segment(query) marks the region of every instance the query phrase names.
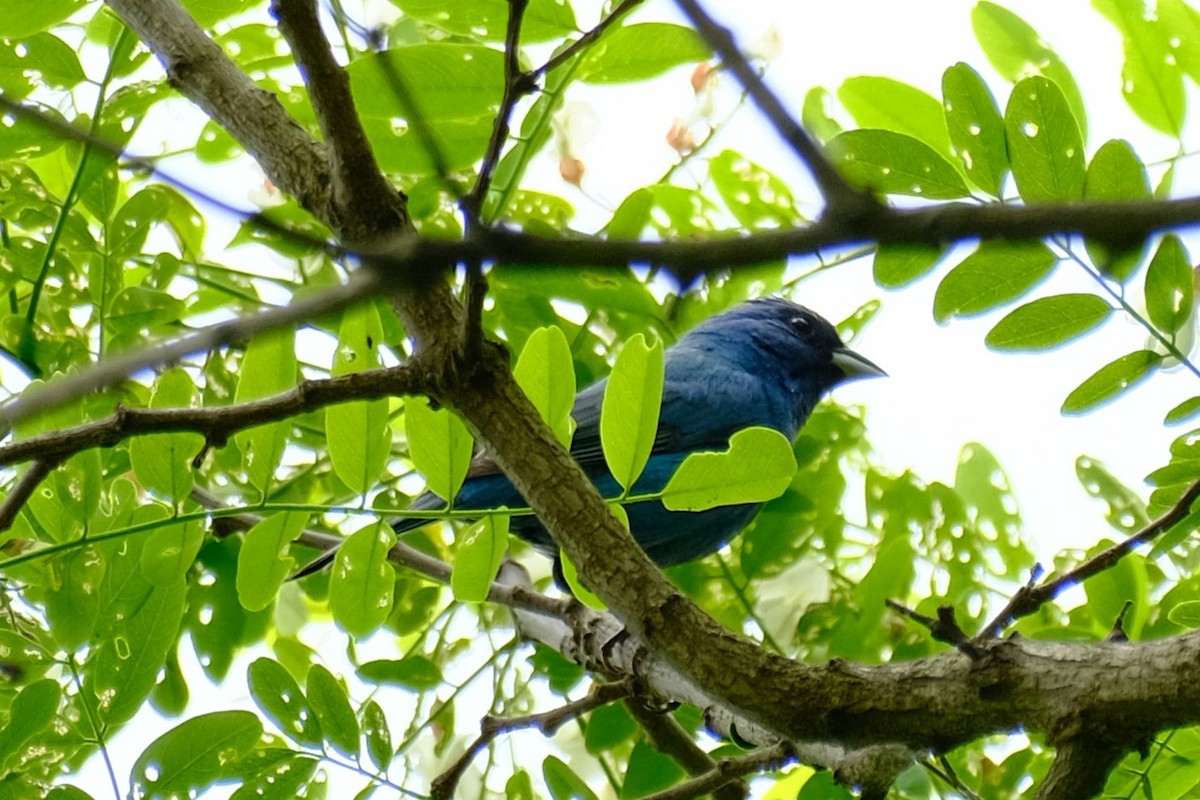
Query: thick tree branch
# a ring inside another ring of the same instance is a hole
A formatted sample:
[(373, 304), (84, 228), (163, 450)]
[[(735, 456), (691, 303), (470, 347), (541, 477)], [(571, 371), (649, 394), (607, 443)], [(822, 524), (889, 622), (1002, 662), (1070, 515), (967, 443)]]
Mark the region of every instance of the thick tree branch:
[(1128, 749), (1128, 742), (1114, 742), (1092, 731), (1081, 731), (1066, 741), (1057, 744), (1055, 758), (1048, 773), (1035, 794), (1035, 800), (1069, 800), (1094, 797), (1101, 793), (1109, 773)]
[(329, 168), (323, 148), (290, 116), (272, 93), (259, 87), (231, 61), (177, 2), (160, 0), (106, 0), (108, 4), (152, 50), (164, 66), (171, 84), (231, 134), (255, 159), (275, 185), (283, 186), (318, 217), (327, 217), (331, 200)]

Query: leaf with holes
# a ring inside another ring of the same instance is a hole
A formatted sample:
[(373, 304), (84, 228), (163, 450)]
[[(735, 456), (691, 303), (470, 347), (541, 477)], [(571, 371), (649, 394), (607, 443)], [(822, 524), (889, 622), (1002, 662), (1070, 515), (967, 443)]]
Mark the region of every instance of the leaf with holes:
[(911, 195), (934, 199), (953, 199), (969, 196), (969, 190), (963, 178), (947, 159), (922, 142), (910, 136), (886, 130), (855, 130), (839, 134), (828, 143), (827, 152), (844, 176), (857, 186), (885, 194)]
[(1083, 145), (1078, 123), (1059, 87), (1047, 78), (1036, 76), (1021, 81), (1013, 89), (1005, 114), (1005, 126), (1014, 179), (1023, 200), (1028, 203), (1043, 202), (1067, 202), (1078, 200), (1082, 195), (1086, 174)]

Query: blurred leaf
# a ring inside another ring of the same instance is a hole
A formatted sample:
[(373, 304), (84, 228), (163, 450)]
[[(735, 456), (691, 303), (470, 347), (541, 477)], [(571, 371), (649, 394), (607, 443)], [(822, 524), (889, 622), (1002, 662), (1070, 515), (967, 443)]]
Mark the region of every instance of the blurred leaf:
[(1001, 198), (1005, 175), (1010, 170), (1004, 122), (995, 99), (987, 85), (975, 70), (968, 65), (960, 62), (945, 71), (942, 83), (945, 113), (945, 122), (954, 151), (963, 164), (968, 178), (978, 187), (994, 197)]
[(32, 740), (50, 725), (57, 715), (63, 692), (55, 680), (43, 679), (34, 682), (22, 688), (13, 699), (8, 711), (7, 723), (0, 730), (0, 773), (7, 774), (22, 762), (22, 756)]
[[(392, 0), (407, 16), (422, 21), (454, 34), (501, 42), (505, 39), (510, 8), (506, 0)], [(521, 43), (526, 44), (567, 37), (576, 33), (577, 24), (570, 4), (553, 0), (530, 0), (522, 16)]]
[(1037, 299), (1015, 309), (1007, 315), (987, 334), (986, 343), (992, 349), (1008, 352), (1036, 352), (1054, 348), (1080, 337), (1100, 326), (1111, 316), (1114, 310), (1107, 301), (1093, 294), (1062, 294)]
[[(135, 437), (130, 443), (130, 460), (138, 480), (148, 487), (177, 502), (183, 501), (191, 491), (193, 483), (191, 460), (204, 445), (204, 437), (199, 434), (180, 432)], [(183, 368), (175, 368), (162, 375), (156, 380), (149, 407), (156, 409), (192, 407), (197, 400), (194, 382)]]
[(932, 271), (947, 253), (947, 248), (939, 246), (890, 244), (880, 244), (873, 261), (873, 273), (877, 286), (888, 289), (899, 289), (907, 286)]
[[(235, 402), (239, 404), (281, 393), (293, 387), (297, 380), (297, 362), (295, 350), (295, 331), (289, 327), (283, 327), (255, 336), (246, 348), (238, 374)], [(236, 433), (233, 438), (243, 456), (243, 465), (250, 485), (259, 490), (261, 497), (265, 499), (283, 455), (291, 425), (288, 421), (278, 421)]]
[(1140, 350), (1121, 357), (1107, 364), (1087, 379), (1068, 395), (1061, 408), (1063, 414), (1083, 414), (1117, 398), (1149, 377), (1162, 364), (1163, 356), (1152, 351)]
[(364, 528), (349, 536), (339, 548), (334, 562), (330, 584), (330, 609), (336, 622), (352, 636), (364, 637), (383, 624), (391, 610), (395, 573), (388, 560), (388, 555), (397, 538), (388, 523), (380, 522)]
[(263, 733), (262, 723), (255, 714), (245, 711), (223, 711), (200, 715), (182, 723), (156, 739), (138, 758), (130, 772), (131, 792), (134, 796), (159, 798), (193, 796), (234, 772), (237, 760), (248, 753)]
[(674, 67), (705, 61), (712, 53), (695, 29), (673, 24), (652, 22), (624, 25), (610, 30), (588, 49), (575, 75), (577, 80), (590, 83), (623, 83), (645, 80), (659, 75)]
[(1192, 629), (1200, 627), (1200, 601), (1190, 601), (1181, 603), (1169, 609), (1168, 614), (1168, 618), (1177, 625)]
[(843, 127), (831, 116), (831, 107), (833, 103), (833, 97), (827, 89), (818, 86), (812, 88), (806, 93), (802, 108), (802, 126), (811, 133), (821, 142), (827, 142), (843, 131)]
[(638, 188), (620, 203), (606, 229), (608, 236), (615, 239), (638, 239), (649, 231), (663, 238), (683, 239), (701, 234), (709, 234), (718, 229), (714, 217), (718, 207), (700, 191), (691, 188), (661, 184)]
[(245, 534), (244, 543), (238, 554), (237, 581), (238, 598), (244, 608), (250, 611), (260, 611), (269, 607), (275, 600), (277, 594), (294, 567), (296, 561), (288, 553), (290, 544), (301, 534), (310, 516), (305, 512), (283, 512), (269, 515), (259, 522)]
[(662, 503), (667, 509), (678, 511), (699, 511), (724, 505), (761, 502), (778, 497), (788, 486), (796, 472), (796, 461), (787, 438), (772, 428), (753, 427), (736, 432), (731, 436), (728, 450), (724, 452), (695, 452), (686, 458), (672, 477), (663, 491)]
[(636, 743), (629, 758), (620, 794), (621, 800), (631, 800), (649, 795), (673, 785), (686, 775), (683, 769), (669, 756), (655, 749), (643, 740)]
[(1200, 81), (1200, 13), (1183, 0), (1157, 0), (1156, 11), (1161, 28), (1172, 33), (1167, 42), (1176, 62), (1193, 81)]
[(845, 177), (855, 185), (881, 193), (919, 196), (931, 199), (953, 199), (969, 196), (969, 191), (961, 175), (946, 159), (921, 141), (906, 135), (884, 130), (853, 130), (837, 135), (826, 145), (827, 152)]
[(914, 138), (943, 156), (950, 156), (952, 151), (942, 104), (929, 94), (915, 87), (889, 77), (871, 76), (859, 76), (846, 79), (837, 91), (838, 98), (861, 128), (890, 131)]
[(724, 150), (709, 161), (709, 176), (722, 200), (744, 229), (780, 228), (793, 225), (801, 220), (791, 190), (784, 181), (761, 166), (750, 161), (735, 151)]
[(1147, 311), (1150, 322), (1163, 333), (1172, 336), (1181, 330), (1188, 322), (1193, 312), (1194, 294), (1193, 271), (1187, 251), (1178, 236), (1172, 234), (1164, 237), (1148, 267), (1144, 286)]
[(307, 699), (315, 714), (325, 738), (334, 749), (351, 759), (357, 759), (360, 751), (360, 731), (358, 722), (346, 691), (329, 670), (319, 664), (313, 664), (309, 670), (306, 682)]
[(411, 655), (399, 660), (374, 660), (361, 665), (357, 671), (358, 676), (365, 681), (376, 684), (396, 685), (417, 691), (422, 691), (434, 688), (442, 683), (443, 675), (438, 666), (427, 657), (420, 655)]
[(1091, 496), (1105, 502), (1108, 507), (1106, 518), (1113, 527), (1126, 533), (1135, 533), (1150, 522), (1143, 503), (1137, 494), (1124, 485), (1099, 462), (1087, 456), (1080, 456), (1076, 462), (1076, 474), (1086, 492)]
[(1195, 396), (1180, 403), (1169, 411), (1164, 420), (1164, 424), (1171, 425), (1178, 425), (1190, 420), (1200, 413), (1200, 396)]
[(594, 755), (599, 755), (611, 750), (634, 735), (638, 730), (638, 725), (622, 703), (618, 702), (596, 708), (589, 717), (584, 739), (585, 746), (588, 752)]
[(658, 339), (649, 345), (641, 334), (637, 334), (625, 343), (608, 379), (604, 392), (600, 421), (600, 433), (604, 458), (613, 476), (626, 491), (630, 490), (646, 466), (656, 437), (664, 382), (664, 360), (662, 343)]
[[(46, 85), (69, 88), (85, 80), (85, 75), (75, 50), (62, 40), (47, 32), (40, 31), (18, 38), (9, 36), (0, 45), (0, 89), (9, 99), (16, 100), (24, 98), (35, 88)], [(6, 23), (0, 22), (1, 29)]]
[[(325, 425), (330, 460), (339, 479), (355, 494), (365, 494), (376, 485), (390, 452), (390, 430), (388, 424), (388, 400), (381, 399), (337, 404), (325, 410)], [(362, 303), (344, 311), (338, 337), (338, 345), (331, 374), (336, 376), (377, 368), (380, 363), (378, 349), (383, 337), (381, 322), (374, 303)]]
[(251, 696), (265, 716), (286, 736), (302, 746), (320, 747), (323, 741), (321, 725), (296, 681), (278, 661), (265, 657), (260, 657), (250, 664), (248, 671), (248, 683)]
[(567, 764), (553, 755), (544, 757), (543, 766), (543, 776), (546, 782), (552, 800), (598, 800), (597, 796), (589, 789), (587, 785)]
[(507, 515), (491, 514), (478, 519), (459, 535), (451, 577), (451, 588), (456, 599), (463, 602), (484, 602), (495, 579), (507, 549), (508, 541), (509, 519)]
[(241, 760), (238, 766), (244, 777), (239, 781), (240, 785), (230, 796), (230, 800), (287, 800), (312, 794), (313, 783), (312, 779), (321, 763), (320, 759), (308, 755), (300, 754), (288, 749), (278, 748), (268, 756), (266, 751), (252, 752)]
[(205, 526), (201, 520), (195, 519), (189, 521), (162, 526), (149, 533), (141, 553), (140, 566), (142, 575), (156, 586), (169, 586), (187, 575), (206, 537)]
[(569, 445), (575, 422), (570, 417), (576, 391), (573, 362), (569, 345), (561, 329), (557, 327), (536, 329), (528, 339), (513, 370), (515, 379), (563, 445)]
[(1078, 125), (1067, 102), (1058, 86), (1046, 78), (1036, 76), (1024, 79), (1014, 87), (1005, 114), (1005, 124), (1013, 175), (1022, 198), (1027, 203), (1076, 201), (1082, 196), (1086, 173), (1083, 144)]
[(85, 546), (45, 561), (46, 582), (43, 599), (45, 611), (55, 642), (71, 653), (90, 640), (100, 613), (99, 590), (108, 563), (96, 546)]
[(1005, 79), (1015, 83), (1031, 75), (1042, 75), (1055, 83), (1066, 98), (1084, 138), (1087, 134), (1086, 109), (1079, 87), (1065, 64), (1032, 27), (1013, 12), (991, 2), (979, 2), (972, 11), (972, 25), (977, 38), (990, 63)]
[(966, 317), (978, 315), (1011, 302), (1024, 294), (1048, 277), (1058, 263), (1057, 256), (1041, 242), (1010, 242), (989, 240), (981, 243), (976, 250), (948, 273), (939, 284), (934, 301), (934, 318), (942, 324), (953, 317)]
[(1121, 33), (1124, 41), (1125, 61), (1122, 72), (1122, 91), (1128, 104), (1140, 118), (1153, 128), (1177, 138), (1182, 130), (1186, 104), (1182, 74), (1170, 50), (1168, 37), (1178, 35), (1164, 26), (1160, 20), (1148, 15), (1144, 0), (1093, 0), (1093, 6), (1107, 17)]
[(452, 502), (461, 487), (470, 466), (473, 448), (473, 439), (462, 420), (448, 409), (442, 408), (435, 411), (425, 397), (406, 397), (405, 402), (405, 429), (413, 464), (426, 480), (427, 488), (442, 498)]
[[(1152, 195), (1146, 168), (1129, 143), (1123, 140), (1109, 140), (1097, 151), (1088, 166), (1083, 198), (1090, 201), (1131, 201), (1151, 199)], [(1111, 245), (1088, 238), (1085, 242), (1090, 258), (1105, 273), (1124, 283), (1132, 275), (1139, 265), (1146, 247), (1146, 241), (1139, 242), (1136, 247), (1110, 252)]]
[(363, 708), (362, 719), (362, 731), (366, 742), (368, 755), (377, 768), (382, 771), (386, 770), (391, 763), (393, 756), (390, 730), (385, 716), (379, 705), (373, 700), (368, 700)]

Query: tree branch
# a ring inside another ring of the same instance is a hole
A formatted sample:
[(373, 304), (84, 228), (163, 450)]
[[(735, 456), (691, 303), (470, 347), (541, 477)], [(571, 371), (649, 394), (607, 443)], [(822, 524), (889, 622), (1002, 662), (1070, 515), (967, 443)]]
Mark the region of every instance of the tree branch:
[[(625, 707), (642, 728), (651, 744), (658, 750), (674, 759), (689, 775), (696, 777), (707, 774), (718, 768), (718, 764), (690, 736), (671, 715), (649, 708), (646, 703), (636, 698), (628, 698), (623, 701)], [(716, 800), (742, 800), (748, 795), (749, 787), (743, 780), (731, 778), (725, 783), (711, 791)]]
[(43, 480), (54, 470), (62, 460), (42, 457), (36, 460), (24, 474), (20, 476), (0, 505), (0, 532), (8, 530), (25, 504)]
[(309, 97), (324, 137), (329, 157), (332, 195), (331, 216), (347, 244), (368, 242), (407, 226), (408, 220), (403, 201), (398, 192), (383, 178), (356, 110), (347, 75), (335, 60), (321, 29), (315, 0), (273, 0), (271, 7), (304, 78)]
[(1191, 512), (1192, 505), (1200, 496), (1200, 481), (1195, 481), (1171, 509), (1142, 529), (1059, 576), (1035, 586), (1024, 586), (1017, 590), (1003, 609), (976, 637), (976, 641), (997, 636), (1013, 621), (1036, 612), (1040, 607), (1054, 598), (1062, 591), (1116, 565), (1123, 557), (1138, 547), (1153, 540), (1186, 518)]

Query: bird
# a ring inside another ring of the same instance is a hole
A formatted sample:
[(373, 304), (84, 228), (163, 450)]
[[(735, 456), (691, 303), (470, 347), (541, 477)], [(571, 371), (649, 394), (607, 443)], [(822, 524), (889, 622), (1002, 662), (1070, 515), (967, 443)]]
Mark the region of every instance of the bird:
[[(689, 331), (664, 352), (664, 387), (658, 426), (649, 461), (629, 494), (660, 492), (685, 458), (694, 452), (724, 449), (733, 433), (756, 425), (776, 430), (793, 442), (821, 397), (836, 386), (855, 379), (887, 375), (883, 370), (845, 345), (832, 324), (804, 306), (778, 296), (752, 299), (711, 317)], [(719, 550), (749, 524), (763, 503), (728, 505), (701, 511), (669, 511), (659, 501), (643, 501), (626, 505), (631, 535), (656, 564), (663, 568), (697, 559)], [(571, 414), (577, 424), (569, 451), (605, 498), (618, 498), (623, 490), (607, 467), (601, 448), (600, 415), (607, 378), (603, 378), (578, 393)], [(453, 505), (456, 510), (526, 507), (526, 502), (485, 451), (478, 451)], [(531, 543), (539, 551), (554, 558), (558, 575), (558, 548), (543, 525), (531, 514), (510, 519), (510, 531)], [(446, 503), (432, 492), (424, 492), (408, 508), (427, 512), (444, 508)], [(336, 551), (327, 551), (292, 576), (297, 579), (316, 572), (333, 561)], [(401, 516), (390, 523), (398, 534), (430, 523), (430, 519)]]

